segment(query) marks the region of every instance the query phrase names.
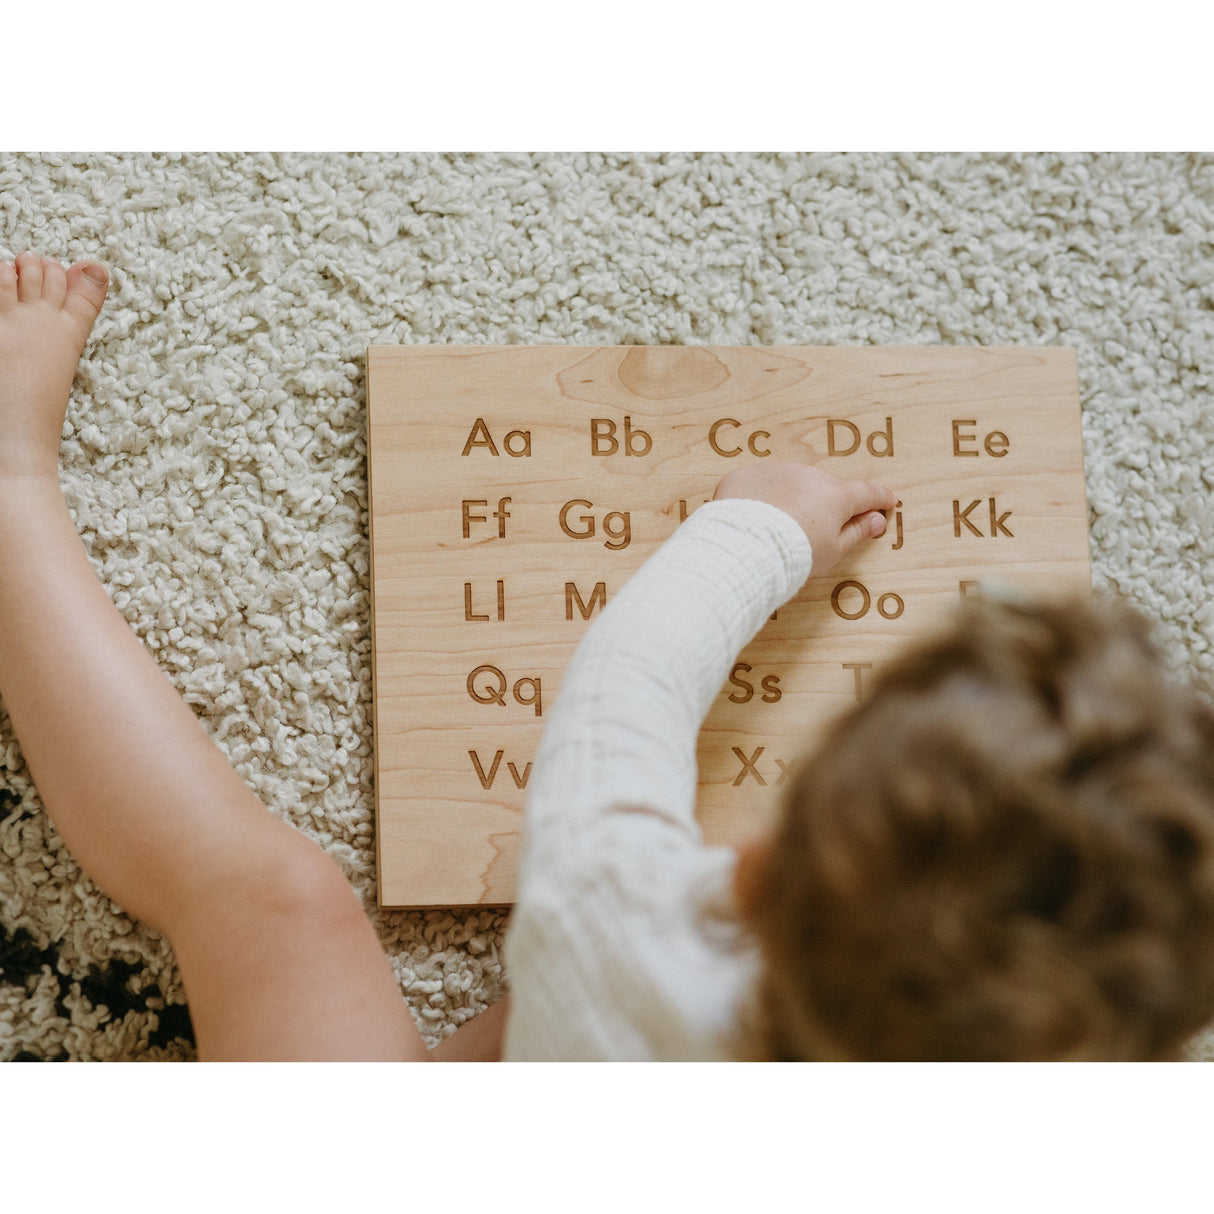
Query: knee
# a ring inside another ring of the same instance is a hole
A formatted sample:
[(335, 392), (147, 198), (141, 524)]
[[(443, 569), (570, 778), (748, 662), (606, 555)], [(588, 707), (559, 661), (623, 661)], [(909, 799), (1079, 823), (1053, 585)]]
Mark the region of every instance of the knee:
[(278, 923), (332, 933), (368, 925), (359, 900), (344, 874), (316, 843), (287, 825), (273, 820), (227, 869), (209, 880), (206, 888), (194, 892), (187, 901), (183, 918), (192, 925), (202, 919), (214, 928), (224, 925), (233, 930), (256, 924), (263, 933)]
[(365, 916), (355, 891), (336, 863), (314, 841), (291, 829), (289, 838), (275, 850), (274, 857), (255, 874), (253, 887), (244, 892), (245, 899), (258, 914), (271, 918), (281, 917), (292, 921), (325, 924), (337, 929), (346, 924), (365, 924)]

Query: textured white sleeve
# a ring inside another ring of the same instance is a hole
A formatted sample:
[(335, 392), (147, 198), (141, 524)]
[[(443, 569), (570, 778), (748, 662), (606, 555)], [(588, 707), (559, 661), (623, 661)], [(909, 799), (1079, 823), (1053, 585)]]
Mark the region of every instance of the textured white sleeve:
[(796, 593), (809, 575), (812, 553), (804, 531), (788, 514), (769, 504), (747, 499), (727, 499), (702, 505), (613, 597), (583, 638), (565, 674), (535, 758), (527, 802), (520, 896), (525, 897), (529, 880), (542, 879), (544, 857), (563, 850), (571, 832), (580, 835), (617, 807), (645, 808), (700, 838), (694, 815), (697, 778), (696, 745), (700, 728), (737, 655), (778, 607)]
[(528, 793), (517, 897), (504, 950), (514, 998), (504, 1046), (508, 1060), (715, 1059), (726, 1056), (739, 1000), (752, 979), (744, 954), (723, 949), (701, 931), (695, 906), (705, 891), (729, 883), (733, 854), (704, 846), (695, 816), (697, 734), (714, 698), (720, 692), (738, 652), (808, 577), (811, 547), (797, 522), (772, 505), (732, 498), (700, 507), (611, 600), (586, 633), (565, 674), (535, 757)]

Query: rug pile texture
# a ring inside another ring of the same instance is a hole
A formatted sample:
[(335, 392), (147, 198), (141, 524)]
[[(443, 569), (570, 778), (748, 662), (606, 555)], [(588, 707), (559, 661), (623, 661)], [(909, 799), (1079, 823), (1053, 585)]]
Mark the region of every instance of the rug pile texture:
[[(0, 155), (0, 257), (32, 249), (67, 263), (88, 256), (109, 266), (113, 284), (76, 380), (61, 457), (65, 489), (91, 559), (115, 601), (241, 775), (273, 811), (315, 839), (343, 868), (371, 914), (417, 1023), (432, 1044), (503, 994), (502, 912), (376, 912), (365, 426), (365, 347), (373, 343), (1064, 345), (1078, 348), (1094, 576), (1153, 615), (1174, 668), (1214, 679), (1214, 605), (1204, 576), (1214, 556), (1214, 410), (1209, 407), (1214, 350), (1214, 155), (925, 155), (377, 154)], [(0, 705), (0, 1060), (191, 1059), (195, 1052), (181, 981), (166, 941), (121, 913), (83, 877), (44, 815)], [(1204, 1034), (1189, 1056), (1214, 1055)]]

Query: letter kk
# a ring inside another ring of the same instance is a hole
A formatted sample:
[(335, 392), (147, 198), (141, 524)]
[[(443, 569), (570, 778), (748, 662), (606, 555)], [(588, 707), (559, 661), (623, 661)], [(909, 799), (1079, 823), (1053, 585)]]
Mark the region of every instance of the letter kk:
[[(970, 520), (971, 513), (982, 504), (982, 499), (974, 499), (962, 511), (959, 500), (953, 499), (954, 536), (959, 539), (962, 535), (962, 525), (974, 536), (984, 537), (984, 532)], [(999, 515), (995, 497), (990, 497), (989, 502), (989, 522), (990, 526), (989, 537), (994, 538), (1001, 534), (1014, 539), (1014, 534), (1006, 524), (1006, 520), (1011, 516), (1011, 509)]]

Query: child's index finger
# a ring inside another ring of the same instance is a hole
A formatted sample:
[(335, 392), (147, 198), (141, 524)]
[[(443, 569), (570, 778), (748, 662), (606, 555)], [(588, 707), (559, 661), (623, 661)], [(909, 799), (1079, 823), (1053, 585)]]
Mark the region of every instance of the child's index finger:
[(894, 492), (884, 486), (869, 482), (857, 480), (847, 482), (847, 505), (853, 517), (872, 511), (885, 511), (893, 509), (897, 500)]

